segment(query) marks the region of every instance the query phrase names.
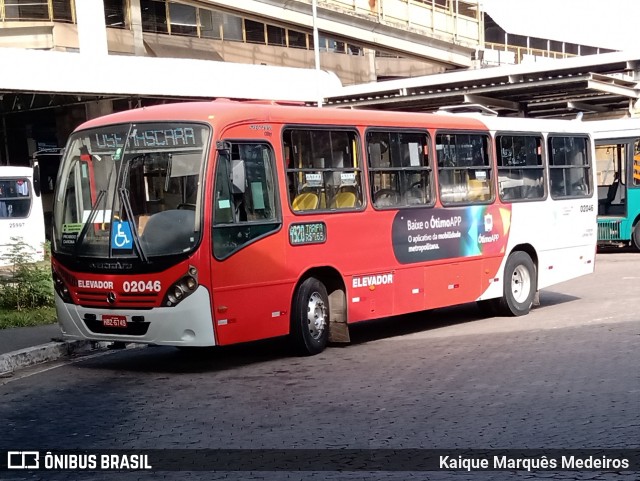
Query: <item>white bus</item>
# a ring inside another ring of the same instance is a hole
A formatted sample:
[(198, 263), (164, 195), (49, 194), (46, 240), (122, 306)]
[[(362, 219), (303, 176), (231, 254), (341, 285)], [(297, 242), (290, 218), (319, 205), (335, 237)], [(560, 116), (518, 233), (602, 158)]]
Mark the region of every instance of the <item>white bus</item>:
[(12, 263), (11, 255), (17, 242), (25, 243), (24, 252), (32, 261), (44, 260), (45, 229), (42, 203), (38, 189), (34, 187), (34, 180), (33, 169), (29, 167), (0, 166), (0, 266), (6, 266)]

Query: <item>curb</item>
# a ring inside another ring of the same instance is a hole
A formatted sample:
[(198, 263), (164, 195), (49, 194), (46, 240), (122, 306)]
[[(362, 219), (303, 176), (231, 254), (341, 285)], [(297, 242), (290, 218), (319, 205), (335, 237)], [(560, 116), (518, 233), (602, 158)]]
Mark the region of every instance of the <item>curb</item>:
[(74, 354), (100, 349), (104, 343), (93, 341), (55, 341), (48, 343), (11, 352), (0, 355), (0, 376), (10, 375), (17, 369), (69, 357)]

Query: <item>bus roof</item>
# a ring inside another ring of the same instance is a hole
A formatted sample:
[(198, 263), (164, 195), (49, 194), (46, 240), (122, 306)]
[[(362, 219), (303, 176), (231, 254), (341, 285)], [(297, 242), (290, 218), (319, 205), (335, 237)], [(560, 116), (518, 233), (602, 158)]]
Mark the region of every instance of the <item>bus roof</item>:
[(615, 137), (621, 138), (624, 137), (639, 136), (640, 132), (640, 118), (625, 118), (623, 119), (617, 119), (593, 121), (589, 121), (587, 124), (593, 133), (594, 138), (598, 139), (602, 138)]
[(589, 122), (583, 122), (578, 120), (556, 119), (527, 118), (513, 117), (503, 117), (479, 114), (480, 113), (466, 113), (464, 114), (449, 114), (452, 115), (463, 115), (480, 119), (491, 131), (534, 131), (556, 133), (570, 132), (573, 133), (583, 133), (590, 132)]
[(32, 177), (33, 173), (33, 169), (31, 167), (17, 166), (0, 166), (0, 177)]
[(344, 109), (332, 107), (319, 108), (298, 104), (263, 101), (238, 101), (226, 99), (220, 99), (212, 101), (173, 103), (135, 109), (116, 113), (90, 120), (79, 126), (78, 130), (116, 123), (177, 120), (184, 121), (203, 121), (209, 123), (232, 123), (245, 120), (254, 120), (258, 122), (268, 122), (308, 124), (321, 123), (329, 124), (342, 123), (357, 125), (366, 125), (370, 124), (429, 128), (434, 127), (442, 129), (451, 128), (477, 130), (520, 130), (524, 131), (537, 130), (543, 132), (589, 132), (591, 122), (584, 122), (573, 120), (500, 117), (470, 113), (425, 113), (352, 109)]
[(343, 123), (362, 125), (373, 123), (380, 125), (432, 127), (436, 125), (441, 128), (451, 127), (473, 129), (486, 129), (485, 124), (478, 118), (428, 113), (393, 112), (385, 111), (342, 109), (333, 107), (321, 108), (272, 102), (239, 101), (218, 99), (210, 102), (190, 102), (166, 104), (120, 112), (90, 120), (79, 126), (78, 130), (114, 123), (125, 123), (133, 121), (164, 121), (171, 120), (216, 122), (229, 123), (245, 120), (254, 120), (258, 122), (303, 123), (324, 123), (328, 124)]

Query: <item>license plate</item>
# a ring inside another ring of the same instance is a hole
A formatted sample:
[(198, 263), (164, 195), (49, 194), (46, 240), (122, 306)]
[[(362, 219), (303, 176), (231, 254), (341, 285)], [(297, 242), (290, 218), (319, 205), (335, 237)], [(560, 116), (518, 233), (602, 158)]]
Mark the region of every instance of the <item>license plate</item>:
[(126, 316), (118, 315), (102, 315), (102, 322), (103, 326), (108, 327), (127, 328), (127, 321)]

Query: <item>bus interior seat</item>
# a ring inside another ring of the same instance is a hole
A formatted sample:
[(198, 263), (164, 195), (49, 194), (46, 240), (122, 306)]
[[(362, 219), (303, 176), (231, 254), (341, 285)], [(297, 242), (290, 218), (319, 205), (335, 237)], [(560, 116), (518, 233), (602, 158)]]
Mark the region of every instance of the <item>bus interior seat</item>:
[(490, 199), (490, 192), (489, 185), (487, 181), (474, 179), (470, 179), (467, 181), (468, 191), (468, 199), (471, 200), (482, 201)]
[(614, 182), (609, 186), (607, 190), (607, 194), (605, 199), (601, 199), (598, 201), (600, 209), (604, 215), (607, 215), (612, 204), (618, 192), (619, 182), (618, 180), (614, 180)]
[(145, 214), (143, 215), (139, 215), (138, 218), (138, 227), (137, 227), (139, 236), (140, 235), (142, 235), (146, 226), (147, 223), (150, 217), (150, 216)]
[(150, 216), (147, 221), (142, 234), (140, 236), (141, 243), (146, 255), (154, 255), (173, 254), (184, 251), (192, 247), (191, 241), (194, 237), (195, 211), (189, 210), (166, 210)]
[(421, 184), (413, 184), (404, 194), (404, 198), (407, 205), (416, 205), (428, 203), (429, 201), (428, 189), (423, 188)]
[(343, 186), (338, 189), (337, 194), (333, 197), (330, 204), (330, 208), (351, 208), (356, 207), (357, 203), (357, 195), (355, 186)]
[(316, 193), (307, 191), (303, 191), (294, 198), (292, 203), (292, 207), (294, 211), (299, 211), (314, 210), (318, 208), (319, 202), (319, 197)]
[(397, 191), (390, 189), (381, 189), (374, 193), (373, 199), (375, 207), (390, 207), (395, 206), (399, 204), (401, 199), (400, 195)]

